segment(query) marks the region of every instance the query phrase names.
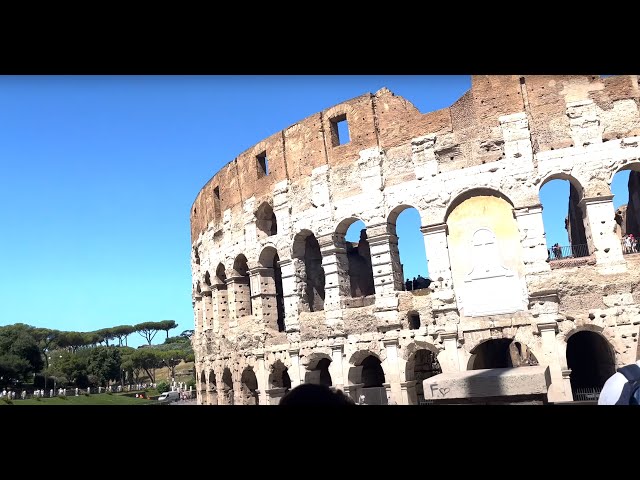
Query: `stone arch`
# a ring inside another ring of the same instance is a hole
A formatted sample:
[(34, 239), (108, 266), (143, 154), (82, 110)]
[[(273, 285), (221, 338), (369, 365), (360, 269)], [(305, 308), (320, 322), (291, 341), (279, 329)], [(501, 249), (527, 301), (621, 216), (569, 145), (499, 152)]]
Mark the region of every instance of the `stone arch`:
[(261, 239), (272, 236), (277, 235), (277, 219), (272, 207), (268, 202), (262, 202), (255, 212), (256, 226), (258, 235), (258, 239)]
[(294, 238), (292, 249), (292, 256), (298, 284), (297, 290), (302, 291), (300, 311), (319, 311), (324, 310), (325, 288), (325, 273), (322, 264), (322, 255), (318, 241), (314, 234), (310, 230), (302, 229)]
[(591, 324), (587, 324), (572, 330), (565, 335), (566, 346), (565, 351), (565, 359), (567, 367), (571, 370), (570, 381), (574, 399), (579, 399), (583, 390), (588, 390), (588, 393), (599, 392), (607, 379), (616, 372), (616, 360), (615, 351), (610, 342), (603, 333), (604, 328)]
[(465, 201), (477, 196), (491, 196), (499, 198), (505, 201), (514, 207), (514, 203), (507, 195), (496, 189), (488, 187), (471, 187), (458, 192), (450, 198), (452, 198), (446, 209), (443, 221), (445, 223), (447, 222), (450, 215), (455, 209)]
[(239, 254), (235, 259), (233, 265), (233, 275), (239, 277), (248, 276), (248, 272), (249, 270), (247, 258), (244, 254)]
[(616, 232), (621, 241), (623, 248), (623, 253), (635, 253), (640, 251), (640, 247), (636, 245), (635, 249), (631, 244), (623, 245), (622, 238), (628, 234), (632, 234), (636, 240), (640, 237), (640, 161), (632, 161), (626, 163), (617, 165), (608, 180), (609, 192), (613, 194), (612, 188), (615, 177), (622, 172), (629, 171), (629, 176), (627, 180), (625, 189), (628, 195), (627, 203), (619, 205), (615, 210)]
[(329, 367), (332, 361), (332, 359), (330, 355), (324, 352), (315, 351), (308, 355), (305, 362), (306, 364), (305, 383), (319, 384), (327, 386), (332, 386), (332, 379), (329, 371)]
[[(558, 208), (554, 205), (552, 209), (545, 210), (545, 204), (543, 200), (542, 189), (549, 183), (555, 180), (569, 181), (569, 193), (566, 199), (566, 216), (553, 219), (556, 224), (564, 218), (564, 226), (567, 232), (566, 245), (558, 243), (560, 248), (556, 245), (547, 244), (548, 256), (549, 261), (570, 257), (575, 258), (587, 256), (593, 249), (587, 236), (588, 221), (584, 207), (581, 203), (585, 195), (585, 189), (582, 183), (575, 177), (565, 172), (554, 172), (545, 176), (540, 184), (538, 194), (543, 210), (543, 224), (546, 233), (549, 229), (551, 220), (548, 215), (557, 215)], [(548, 241), (553, 242), (549, 237)]]
[(247, 405), (259, 405), (259, 398), (258, 383), (256, 375), (252, 367), (248, 366), (243, 370), (240, 382), (241, 382), (242, 404)]
[(575, 188), (579, 195), (578, 201), (582, 200), (584, 195), (585, 190), (582, 184), (576, 177), (565, 172), (553, 172), (544, 176), (541, 180), (538, 190), (539, 191), (548, 183), (553, 180), (567, 180)]
[[(387, 230), (389, 237), (389, 250), (393, 275), (394, 289), (399, 290), (415, 290), (429, 287), (430, 283), (428, 269), (428, 259), (424, 244), (424, 238), (420, 229), (422, 222), (422, 215), (419, 209), (415, 206), (404, 203), (391, 210), (387, 218)], [(415, 211), (419, 219), (417, 228), (405, 231), (404, 236), (398, 234), (397, 223), (400, 216), (406, 211), (408, 216), (411, 210)], [(402, 259), (412, 258), (410, 270), (415, 274), (408, 276)], [(410, 255), (406, 243), (413, 243)], [(417, 281), (407, 278), (412, 276)]]
[(538, 361), (532, 350), (523, 342), (510, 337), (504, 337), (500, 338), (490, 338), (482, 340), (470, 350), (470, 356), (467, 363), (467, 370), (473, 370), (495, 368), (510, 368), (528, 365), (538, 365)]
[(216, 273), (214, 279), (215, 283), (226, 288), (226, 282), (227, 278), (226, 273), (226, 269), (223, 263), (219, 263), (216, 269)]
[(286, 365), (278, 358), (270, 367), (268, 381), (269, 388), (274, 389), (283, 389), (286, 391), (291, 388), (291, 380), (288, 373), (288, 369)]
[(225, 367), (222, 374), (222, 385), (224, 404), (229, 405), (234, 405), (234, 399), (233, 378), (231, 370), (229, 367)]
[(410, 355), (409, 359), (405, 368), (405, 375), (406, 381), (411, 381), (415, 382), (414, 386), (415, 390), (415, 397), (411, 403), (421, 403), (425, 401), (425, 397), (423, 387), (423, 380), (442, 373), (442, 369), (437, 357), (437, 349), (431, 345), (428, 346), (432, 348), (420, 348)]
[(249, 269), (247, 259), (244, 254), (240, 254), (234, 259), (232, 270), (232, 276), (226, 280), (229, 292), (228, 293), (229, 313), (231, 318), (236, 320), (244, 316), (252, 315), (253, 311), (251, 299), (252, 295), (249, 274)]
[(209, 377), (207, 385), (207, 404), (212, 405), (218, 405), (217, 385), (216, 376), (213, 368), (209, 373)]
[[(282, 273), (280, 265), (280, 258), (275, 247), (271, 246), (264, 247), (259, 256), (259, 264), (262, 266), (259, 270), (260, 280), (259, 291), (262, 310), (262, 316), (270, 327), (281, 332), (285, 331), (285, 322), (284, 299), (282, 277)], [(276, 325), (272, 324), (275, 319)]]
[(358, 242), (352, 242), (346, 241), (345, 236), (349, 227), (360, 219), (356, 217), (350, 217), (341, 221), (336, 228), (335, 234), (336, 244), (337, 248), (345, 248), (348, 266), (346, 274), (347, 274), (349, 289), (351, 297), (359, 297), (373, 295), (375, 292), (371, 254), (369, 243), (367, 239), (366, 227), (360, 231), (360, 238)]

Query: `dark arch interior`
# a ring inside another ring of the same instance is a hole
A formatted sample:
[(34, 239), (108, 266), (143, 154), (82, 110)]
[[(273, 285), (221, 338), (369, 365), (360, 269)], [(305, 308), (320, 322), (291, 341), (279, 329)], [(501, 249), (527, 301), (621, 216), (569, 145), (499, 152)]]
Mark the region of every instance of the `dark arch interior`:
[(310, 234), (305, 239), (305, 249), (304, 258), (306, 285), (304, 295), (310, 311), (320, 311), (324, 309), (325, 290), (325, 273), (322, 264), (322, 257), (319, 243), (314, 235)]
[(611, 350), (607, 341), (598, 333), (587, 331), (581, 331), (574, 334), (568, 339), (567, 344), (566, 356), (568, 366), (571, 371), (570, 381), (571, 381), (572, 390), (579, 388), (590, 388), (601, 389), (605, 382), (615, 371), (615, 361)]
[(258, 209), (256, 213), (256, 226), (259, 232), (266, 236), (271, 236), (277, 234), (277, 222), (276, 217), (271, 206), (267, 203), (263, 203)]
[[(350, 292), (352, 297), (358, 297), (371, 295), (375, 294), (374, 282), (370, 247), (367, 238), (366, 228), (362, 228), (360, 231), (358, 242), (346, 241), (346, 250), (348, 262), (348, 270), (350, 282)], [(347, 235), (351, 233), (352, 227), (357, 228), (356, 223), (360, 224), (363, 222), (354, 222), (347, 232)]]
[(425, 349), (421, 349), (415, 353), (414, 362), (414, 371), (415, 387), (419, 403), (420, 402), (425, 400), (422, 381), (443, 372), (435, 354), (429, 350)]
[(536, 358), (526, 345), (508, 338), (501, 339), (492, 339), (484, 342), (477, 346), (472, 352), (472, 356), (469, 362), (468, 369), (473, 370), (495, 368), (508, 368), (532, 365), (537, 365), (538, 362)]
[(284, 300), (283, 291), (282, 276), (281, 269), (279, 263), (279, 257), (277, 253), (274, 255), (272, 267), (274, 274), (274, 278), (276, 294), (277, 323), (278, 327), (278, 331), (282, 332), (285, 331), (285, 321)]
[(245, 398), (244, 403), (248, 405), (259, 405), (258, 384), (256, 375), (252, 368), (248, 368), (243, 371), (241, 379), (242, 388)]
[(329, 371), (329, 367), (331, 360), (327, 358), (323, 358), (317, 363), (316, 369), (320, 371), (320, 384), (327, 386), (332, 386), (332, 381), (331, 376)]
[(362, 364), (362, 376), (363, 388), (376, 387), (382, 387), (385, 380), (383, 369), (382, 369), (380, 360), (374, 356), (370, 355), (363, 360)]

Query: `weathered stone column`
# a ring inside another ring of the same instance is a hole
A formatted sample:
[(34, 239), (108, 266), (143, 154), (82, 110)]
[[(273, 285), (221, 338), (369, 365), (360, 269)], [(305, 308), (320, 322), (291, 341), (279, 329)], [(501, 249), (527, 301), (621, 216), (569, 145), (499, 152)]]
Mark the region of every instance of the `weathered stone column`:
[(213, 328), (213, 314), (212, 293), (210, 289), (207, 289), (202, 291), (202, 314), (203, 330), (209, 330)]
[(388, 392), (391, 396), (390, 398), (397, 404), (402, 404), (402, 399), (400, 383), (400, 371), (398, 361), (398, 351), (397, 353), (398, 341), (396, 337), (382, 340), (386, 350), (386, 358), (384, 362), (387, 368), (385, 370), (385, 380), (389, 385)]
[(613, 206), (613, 195), (590, 198), (584, 198), (579, 205), (585, 213), (585, 231), (590, 253), (595, 254), (596, 262), (599, 272), (605, 274), (627, 272), (626, 263), (623, 256), (621, 243), (615, 232), (615, 210)]
[(545, 233), (542, 214), (543, 207), (539, 205), (532, 206), (514, 209), (514, 214), (519, 228), (522, 251), (522, 256), (525, 267), (525, 274), (532, 274), (546, 271), (550, 271), (550, 266), (547, 261), (548, 255)]
[(299, 318), (298, 320), (299, 310), (300, 296), (298, 293), (295, 263), (300, 261), (297, 259), (286, 259), (281, 261), (277, 264), (280, 266), (281, 272), (283, 295), (285, 315), (285, 328), (287, 332), (299, 331)]
[(565, 401), (573, 401), (573, 396), (570, 379), (571, 374), (572, 370), (567, 368), (561, 370), (562, 378), (562, 382), (564, 393), (564, 397)]
[(331, 346), (332, 352), (332, 360), (329, 366), (329, 372), (331, 376), (333, 386), (338, 389), (344, 390), (345, 388), (344, 384), (343, 363), (343, 344), (335, 344)]
[(389, 226), (387, 222), (367, 227), (367, 238), (370, 248), (372, 266), (375, 290), (376, 294), (403, 290), (403, 283), (398, 245), (398, 238), (396, 235), (389, 233)]
[(299, 348), (293, 348), (289, 350), (289, 354), (291, 361), (291, 366), (292, 367), (288, 368), (289, 377), (291, 381), (291, 388), (294, 388), (304, 382), (305, 377), (303, 372), (305, 371), (304, 366), (301, 365), (299, 361)]
[(228, 304), (229, 322), (229, 327), (236, 327), (238, 324), (238, 319), (251, 314), (251, 296), (250, 291), (249, 276), (234, 276), (226, 279)]
[[(441, 332), (440, 336), (443, 342), (445, 354), (444, 362), (439, 362), (443, 368), (443, 373), (449, 373), (461, 371), (458, 350), (458, 335), (457, 331), (450, 331), (448, 332)], [(440, 356), (438, 358), (440, 361)]]
[(264, 354), (264, 352), (256, 353), (256, 378), (258, 383), (259, 397), (259, 405), (268, 405), (267, 390), (267, 379), (264, 361)]
[(446, 323), (450, 312), (457, 311), (457, 304), (455, 298), (448, 247), (447, 236), (447, 223), (438, 224), (420, 227), (424, 238), (426, 251), (429, 252), (429, 276), (433, 282), (430, 286), (432, 292), (432, 312), (435, 317), (438, 324), (442, 324)]
[[(558, 331), (558, 326), (555, 320), (549, 321), (541, 321), (536, 324), (537, 329), (541, 337), (542, 348), (543, 354), (543, 358), (538, 360), (540, 364), (548, 366), (551, 378), (551, 383), (549, 386), (547, 396), (549, 401), (553, 402), (567, 400), (566, 392), (564, 392), (561, 366), (558, 362), (556, 344), (556, 334)], [(569, 387), (569, 395), (571, 395), (571, 390)]]
[(249, 270), (251, 290), (251, 300), (254, 317), (260, 322), (268, 328), (278, 330), (277, 319), (277, 313), (276, 292), (274, 274), (273, 268), (263, 267), (258, 267)]
[(202, 296), (197, 293), (194, 297), (194, 302), (195, 322), (196, 336), (200, 336), (203, 331), (203, 325), (202, 302)]
[[(348, 262), (345, 245), (344, 235), (330, 234), (318, 238), (322, 256), (322, 264), (325, 274), (325, 296), (324, 307), (327, 323), (330, 327), (331, 333), (337, 335), (341, 334), (343, 329), (342, 320), (341, 299), (350, 297), (350, 281), (348, 273)], [(336, 247), (338, 243), (342, 247)]]
[(222, 328), (226, 327), (228, 322), (227, 286), (224, 284), (212, 285), (212, 296), (213, 318), (213, 329), (217, 334), (222, 326)]

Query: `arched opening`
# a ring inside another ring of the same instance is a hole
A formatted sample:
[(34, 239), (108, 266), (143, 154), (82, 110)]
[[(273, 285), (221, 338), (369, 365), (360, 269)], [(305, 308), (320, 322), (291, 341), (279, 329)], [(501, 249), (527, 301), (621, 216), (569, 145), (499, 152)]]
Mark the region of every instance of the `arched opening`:
[(326, 386), (332, 386), (332, 379), (329, 371), (329, 367), (331, 363), (330, 359), (326, 357), (323, 357), (315, 363), (315, 366), (309, 366), (307, 371), (305, 375), (305, 383), (318, 384)]
[[(285, 331), (285, 320), (284, 301), (282, 279), (282, 275), (279, 256), (275, 248), (268, 246), (262, 250), (259, 258), (259, 262), (263, 268), (260, 273), (261, 277), (261, 282), (262, 314), (268, 323), (270, 319), (275, 318), (277, 324), (271, 326), (281, 332)], [(272, 299), (275, 294), (275, 306)]]
[(538, 361), (528, 347), (520, 342), (516, 342), (511, 339), (505, 338), (499, 339), (491, 339), (481, 343), (471, 351), (471, 356), (468, 363), (468, 370), (472, 370), (496, 368), (508, 368), (531, 365), (537, 365)]
[[(540, 189), (539, 195), (543, 210), (542, 214), (547, 244), (548, 260), (552, 261), (589, 256), (589, 248), (585, 229), (586, 213), (580, 203), (583, 197), (583, 188), (574, 178), (564, 174), (559, 174), (551, 177), (544, 183)], [(565, 210), (560, 207), (564, 201), (567, 206)]]
[(297, 278), (302, 285), (301, 311), (311, 311), (311, 312), (324, 310), (325, 288), (325, 273), (322, 264), (322, 257), (319, 244), (314, 234), (308, 230), (304, 230), (297, 234), (294, 240), (292, 257), (294, 259)]
[(574, 400), (584, 400), (596, 398), (608, 378), (615, 373), (615, 359), (612, 349), (606, 339), (600, 333), (584, 330), (575, 333), (567, 339), (566, 358), (568, 367), (571, 371), (570, 380)]
[(263, 238), (277, 234), (277, 220), (272, 208), (269, 204), (265, 202), (260, 205), (255, 214), (256, 218), (256, 226), (258, 234), (258, 238)]
[[(391, 212), (388, 221), (391, 238), (390, 243), (391, 260), (394, 278), (398, 277), (402, 282), (402, 288), (407, 291), (420, 290), (429, 287), (431, 282), (428, 269), (428, 260), (425, 250), (424, 238), (420, 230), (421, 220), (418, 210), (413, 207), (404, 205), (398, 207)], [(395, 242), (397, 239), (397, 248)]]
[(623, 254), (632, 254), (640, 252), (640, 164), (633, 164), (624, 167), (614, 175), (611, 184), (611, 191), (614, 196), (613, 202), (615, 211), (616, 232), (621, 242)]
[(352, 297), (359, 297), (363, 296), (374, 295), (375, 291), (370, 248), (367, 238), (365, 223), (357, 219), (351, 219), (340, 224), (338, 233), (343, 233), (339, 231), (344, 230), (345, 245), (348, 263), (348, 272), (350, 284), (350, 293)]
[(207, 390), (207, 403), (210, 405), (218, 405), (217, 388), (216, 377), (214, 372), (212, 369), (209, 374), (209, 382)]
[(458, 307), (464, 317), (474, 317), (498, 314), (505, 314), (526, 310), (528, 305), (525, 280), (525, 268), (519, 227), (513, 213), (513, 205), (508, 198), (499, 192), (486, 189), (474, 189), (458, 196), (449, 207), (446, 222), (448, 229), (447, 239), (453, 284), (455, 284)]
[(204, 370), (201, 371), (199, 388), (200, 400), (201, 404), (206, 404), (208, 403), (207, 394), (206, 396), (207, 390), (207, 383), (206, 374)]
[(249, 270), (246, 258), (242, 253), (235, 258), (233, 269), (233, 276), (229, 281), (228, 285), (231, 286), (231, 290), (228, 294), (230, 312), (236, 320), (244, 316), (252, 315), (251, 294), (250, 282), (248, 270)]
[(223, 384), (223, 391), (225, 403), (227, 405), (234, 405), (234, 396), (232, 375), (230, 370), (228, 367), (224, 369), (222, 378)]
[(287, 392), (291, 387), (291, 381), (289, 376), (287, 367), (278, 359), (272, 366), (271, 371), (269, 378), (269, 382), (270, 388), (284, 388)]
[(421, 325), (420, 321), (420, 317), (419, 313), (414, 311), (410, 311), (407, 315), (409, 325), (409, 329), (412, 330), (419, 329)]
[(432, 351), (425, 349), (420, 349), (415, 352), (413, 360), (413, 377), (415, 381), (415, 387), (418, 403), (420, 404), (425, 402), (425, 398), (423, 386), (423, 380), (442, 373), (442, 370), (436, 356)]
[(243, 372), (241, 379), (241, 387), (243, 398), (243, 405), (259, 405), (258, 385), (257, 378), (252, 368), (246, 368)]
[(364, 397), (365, 403), (371, 405), (384, 405), (388, 403), (386, 394), (386, 390), (384, 386), (385, 378), (384, 372), (382, 368), (380, 359), (373, 355), (369, 355), (359, 364), (362, 368), (361, 373), (361, 378), (362, 386), (361, 393)]
[(221, 262), (217, 267), (216, 272), (217, 284), (221, 284), (222, 288), (226, 288), (226, 279), (227, 279), (224, 265)]

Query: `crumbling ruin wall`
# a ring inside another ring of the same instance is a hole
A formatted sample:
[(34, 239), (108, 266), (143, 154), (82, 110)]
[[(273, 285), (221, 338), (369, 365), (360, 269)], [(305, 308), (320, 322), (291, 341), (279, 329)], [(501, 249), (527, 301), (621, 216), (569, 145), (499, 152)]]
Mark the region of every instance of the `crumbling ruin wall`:
[[(196, 364), (201, 384), (198, 402), (277, 404), (284, 390), (320, 373), (307, 374), (320, 357), (331, 363), (321, 375), (356, 399), (363, 391), (363, 370), (379, 362), (386, 380), (381, 387), (393, 403), (419, 403), (412, 367), (417, 350), (429, 350), (446, 373), (468, 369), (475, 347), (497, 339), (511, 339), (551, 370), (550, 400), (571, 399), (570, 373), (566, 361), (566, 347), (573, 333), (587, 329), (608, 341), (619, 365), (635, 359), (640, 313), (636, 259), (622, 257), (610, 187), (612, 176), (621, 169), (640, 169), (638, 77), (473, 75), (471, 89), (449, 108), (422, 114), (409, 102), (384, 88), (326, 109), (268, 137), (224, 166), (200, 191), (191, 209), (192, 265)], [(555, 177), (572, 180), (571, 204), (581, 211), (589, 256), (586, 262), (552, 269), (548, 262), (538, 189)], [(403, 291), (395, 222), (400, 212), (412, 206), (419, 211), (433, 282), (425, 290)], [(374, 277), (365, 287), (353, 288), (364, 269), (350, 270), (354, 252), (344, 237), (349, 226), (359, 219), (366, 225), (366, 247), (362, 241), (357, 253)], [(483, 208), (489, 209), (497, 196), (510, 214), (483, 226)], [(449, 218), (475, 229), (461, 243), (452, 242), (450, 231), (461, 231)], [(340, 145), (336, 123), (347, 120), (351, 141)], [(504, 302), (496, 285), (511, 288), (518, 301)], [(507, 251), (517, 252), (518, 266), (504, 261)], [(246, 259), (246, 271), (238, 272), (239, 259)], [(475, 251), (479, 270), (471, 271)], [(460, 272), (452, 277), (452, 260)], [(509, 234), (500, 234), (508, 222)]]

